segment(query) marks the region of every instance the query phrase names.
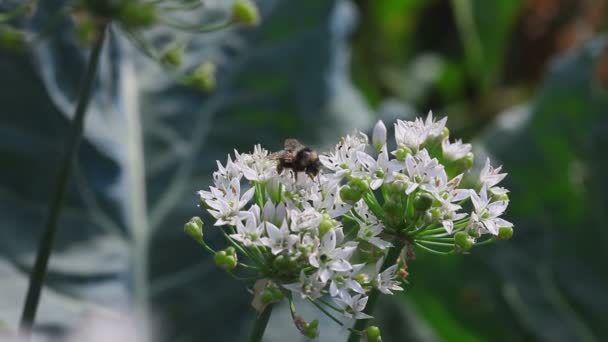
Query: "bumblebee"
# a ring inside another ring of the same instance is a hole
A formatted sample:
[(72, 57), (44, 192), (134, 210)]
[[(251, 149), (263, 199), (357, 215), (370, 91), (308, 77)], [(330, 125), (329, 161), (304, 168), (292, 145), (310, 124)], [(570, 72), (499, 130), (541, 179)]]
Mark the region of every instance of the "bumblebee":
[(294, 172), (294, 176), (297, 181), (298, 172), (305, 172), (312, 180), (316, 177), (320, 171), (321, 165), (317, 152), (309, 147), (305, 146), (295, 139), (286, 139), (284, 143), (284, 149), (280, 151), (273, 153), (269, 156), (272, 159), (278, 160), (277, 171), (280, 175), (285, 169), (290, 169)]

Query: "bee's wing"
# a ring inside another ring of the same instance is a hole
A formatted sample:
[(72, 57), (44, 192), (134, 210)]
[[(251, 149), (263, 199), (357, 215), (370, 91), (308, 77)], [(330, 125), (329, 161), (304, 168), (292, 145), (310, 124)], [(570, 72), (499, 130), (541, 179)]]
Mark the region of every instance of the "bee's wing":
[(295, 154), (293, 151), (283, 150), (281, 151), (276, 152), (269, 154), (268, 158), (272, 160), (279, 160), (281, 159), (287, 161), (291, 161), (295, 158)]
[(305, 147), (305, 146), (301, 144), (298, 140), (291, 138), (290, 139), (286, 139), (284, 143), (284, 150), (289, 151), (297, 152), (299, 150)]

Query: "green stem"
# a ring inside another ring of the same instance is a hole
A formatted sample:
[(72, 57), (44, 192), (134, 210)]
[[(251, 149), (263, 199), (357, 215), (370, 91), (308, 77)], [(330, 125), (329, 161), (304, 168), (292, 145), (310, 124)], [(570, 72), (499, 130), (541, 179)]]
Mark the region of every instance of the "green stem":
[[(397, 240), (394, 247), (390, 249), (388, 255), (384, 261), (380, 271), (382, 271), (394, 264), (395, 264), (404, 246), (404, 242), (401, 240)], [(351, 331), (347, 342), (358, 342), (361, 336), (357, 331), (364, 331), (366, 328), (369, 321), (365, 319), (361, 319), (356, 321)], [(380, 293), (375, 287), (371, 292), (366, 306), (363, 312), (368, 315), (372, 315), (377, 301), (379, 297)]]
[(47, 268), (57, 229), (57, 225), (64, 203), (64, 199), (81, 138), (84, 124), (84, 119), (93, 88), (94, 82), (107, 28), (107, 23), (102, 23), (100, 27), (79, 89), (78, 100), (73, 121), (69, 131), (64, 153), (57, 178), (57, 182), (49, 206), (49, 214), (46, 221), (42, 238), (39, 243), (37, 254), (33, 270), (30, 276), (29, 285), (20, 323), (20, 332), (24, 338), (29, 339), (36, 314), (42, 288), (46, 275)]
[(272, 305), (268, 305), (260, 315), (255, 318), (254, 326), (249, 339), (249, 342), (261, 342), (267, 325), (271, 315), (272, 309)]

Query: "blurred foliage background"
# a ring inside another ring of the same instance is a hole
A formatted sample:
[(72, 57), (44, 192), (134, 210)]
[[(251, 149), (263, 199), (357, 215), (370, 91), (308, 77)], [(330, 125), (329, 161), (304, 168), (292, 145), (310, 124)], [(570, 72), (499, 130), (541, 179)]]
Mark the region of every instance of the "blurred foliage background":
[[(189, 41), (185, 69), (207, 59), (218, 65), (218, 90), (207, 96), (177, 83), (129, 43), (119, 29), (114, 30), (104, 55), (77, 168), (62, 218), (58, 244), (52, 259), (37, 326), (38, 337), (61, 336), (93, 307), (123, 308), (147, 303), (161, 320), (163, 341), (243, 340), (253, 315), (245, 286), (224, 275), (181, 231), (182, 223), (198, 212), (194, 191), (206, 187), (216, 159), (223, 160), (233, 148), (248, 150), (257, 142), (276, 150), (285, 137), (294, 136), (321, 149), (354, 128), (369, 131), (376, 119), (410, 118), (432, 109), (438, 116), (448, 115), (452, 135), (477, 142), (479, 160), (488, 155), (510, 173), (508, 188), (512, 190), (508, 219), (516, 224), (515, 238), (458, 257), (442, 258), (420, 252), (410, 266), (410, 283), (403, 295), (383, 301), (377, 316), (386, 341), (602, 341), (608, 339), (608, 232), (606, 228), (608, 190), (606, 149), (608, 145), (608, 42), (605, 38), (607, 4), (602, 0), (260, 0), (263, 24), (255, 30), (232, 29), (211, 34), (184, 37), (163, 27), (145, 33), (151, 40), (161, 43), (178, 39)], [(48, 40), (19, 53), (0, 48), (0, 73), (4, 91), (0, 93), (0, 322), (0, 331), (16, 326), (52, 184), (85, 56), (72, 34), (72, 24), (66, 23)], [(267, 341), (301, 340), (284, 311), (275, 311)], [(41, 29), (62, 2), (41, 2), (35, 18), (18, 24), (29, 30)], [(342, 340), (346, 335), (328, 320), (322, 322), (320, 341)], [(228, 6), (221, 1), (206, 1), (207, 7), (192, 16), (217, 18)], [(205, 233), (213, 240), (210, 226)]]

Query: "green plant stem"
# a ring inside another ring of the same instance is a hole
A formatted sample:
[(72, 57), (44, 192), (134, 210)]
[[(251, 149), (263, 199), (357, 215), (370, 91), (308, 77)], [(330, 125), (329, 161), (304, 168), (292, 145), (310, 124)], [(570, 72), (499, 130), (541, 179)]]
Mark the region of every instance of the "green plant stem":
[[(382, 271), (394, 264), (395, 264), (404, 246), (404, 241), (398, 240), (393, 248), (390, 249), (388, 254), (384, 261), (380, 271)], [(357, 332), (360, 332), (366, 329), (369, 320), (361, 319), (356, 321), (349, 335), (348, 342), (359, 342), (361, 335)], [(375, 287), (371, 292), (366, 306), (364, 312), (365, 314), (372, 315), (377, 301), (379, 297), (380, 293)]]
[(47, 268), (57, 229), (57, 225), (64, 203), (65, 195), (83, 131), (84, 119), (93, 88), (95, 78), (108, 24), (104, 23), (99, 25), (99, 30), (83, 77), (80, 85), (75, 113), (65, 146), (65, 150), (58, 174), (57, 181), (49, 206), (49, 212), (42, 237), (39, 243), (37, 254), (33, 270), (30, 276), (29, 285), (20, 323), (20, 332), (23, 337), (29, 339), (36, 314), (42, 288), (46, 275)]
[(271, 315), (272, 309), (272, 304), (268, 305), (260, 315), (255, 318), (254, 326), (249, 339), (249, 342), (261, 342), (267, 325)]

